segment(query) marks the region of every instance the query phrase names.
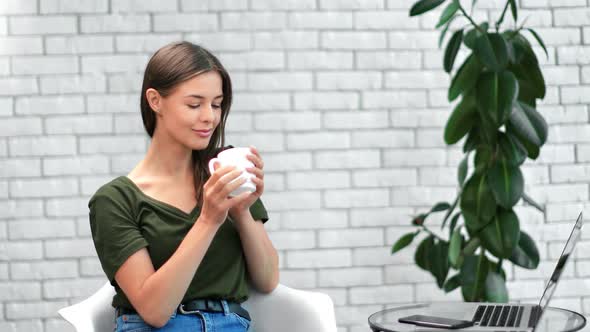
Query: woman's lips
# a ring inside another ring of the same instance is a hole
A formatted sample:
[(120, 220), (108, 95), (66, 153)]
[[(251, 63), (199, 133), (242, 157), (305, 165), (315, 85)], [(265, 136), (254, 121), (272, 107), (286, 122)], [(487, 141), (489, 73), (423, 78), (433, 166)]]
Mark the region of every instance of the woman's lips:
[(197, 134), (198, 136), (203, 137), (209, 137), (211, 135), (212, 131), (212, 130), (208, 129), (210, 130), (194, 130)]

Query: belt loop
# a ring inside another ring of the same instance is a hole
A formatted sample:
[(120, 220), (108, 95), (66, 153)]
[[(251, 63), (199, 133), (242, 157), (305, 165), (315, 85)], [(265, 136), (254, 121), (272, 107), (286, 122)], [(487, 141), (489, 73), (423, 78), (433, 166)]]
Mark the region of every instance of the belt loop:
[(227, 301), (223, 299), (222, 298), (221, 303), (223, 308), (223, 312), (226, 317), (230, 312), (229, 306)]

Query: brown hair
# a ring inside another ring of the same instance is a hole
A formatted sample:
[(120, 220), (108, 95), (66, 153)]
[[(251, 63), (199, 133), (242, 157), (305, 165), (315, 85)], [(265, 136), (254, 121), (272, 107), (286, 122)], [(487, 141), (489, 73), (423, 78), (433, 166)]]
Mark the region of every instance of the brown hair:
[(198, 205), (203, 201), (202, 188), (209, 175), (207, 163), (225, 144), (225, 125), (232, 101), (232, 87), (229, 75), (218, 59), (210, 52), (204, 48), (186, 41), (169, 43), (156, 51), (149, 61), (145, 70), (140, 99), (140, 106), (144, 127), (151, 138), (157, 125), (155, 112), (151, 108), (147, 100), (146, 93), (147, 89), (152, 88), (158, 91), (161, 96), (165, 97), (171, 94), (177, 85), (200, 74), (211, 71), (217, 71), (221, 77), (223, 98), (221, 104), (221, 118), (219, 124), (213, 133), (208, 146), (203, 150), (192, 150), (192, 158), (194, 169), (194, 184)]

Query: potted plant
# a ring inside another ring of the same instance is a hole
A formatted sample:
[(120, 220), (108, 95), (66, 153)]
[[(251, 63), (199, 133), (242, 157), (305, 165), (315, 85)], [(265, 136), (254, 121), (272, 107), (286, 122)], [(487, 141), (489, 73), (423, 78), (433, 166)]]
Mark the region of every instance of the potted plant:
[[(465, 301), (508, 302), (505, 272), (503, 266), (505, 261), (526, 269), (535, 269), (539, 263), (539, 253), (533, 239), (520, 228), (519, 219), (512, 207), (521, 199), (542, 211), (541, 207), (524, 193), (524, 180), (520, 167), (527, 158), (536, 159), (547, 138), (547, 123), (536, 109), (536, 101), (545, 97), (545, 83), (538, 61), (527, 36), (534, 38), (547, 54), (543, 41), (535, 31), (522, 25), (501, 31), (500, 27), (509, 8), (514, 21), (518, 23), (518, 11), (516, 0), (507, 0), (499, 17), (493, 26), (488, 22), (476, 23), (459, 0), (420, 0), (411, 7), (410, 16), (420, 15), (446, 3), (436, 28), (442, 28), (439, 46), (457, 18), (464, 17), (468, 24), (454, 30), (446, 46), (443, 61), (444, 70), (451, 75), (457, 53), (464, 46), (470, 53), (452, 77), (448, 93), (448, 101), (458, 100), (444, 128), (444, 141), (451, 146), (463, 139), (464, 157), (458, 167), (458, 193), (453, 202), (438, 202), (427, 212), (414, 217), (412, 223), (417, 229), (400, 237), (392, 248), (392, 255), (407, 246), (421, 234), (426, 234), (415, 250), (415, 264), (433, 275), (439, 288), (449, 292), (459, 287)], [(430, 214), (445, 212), (441, 228), (448, 227), (448, 236), (437, 236), (428, 226), (427, 219)], [(473, 10), (477, 0), (471, 0)]]

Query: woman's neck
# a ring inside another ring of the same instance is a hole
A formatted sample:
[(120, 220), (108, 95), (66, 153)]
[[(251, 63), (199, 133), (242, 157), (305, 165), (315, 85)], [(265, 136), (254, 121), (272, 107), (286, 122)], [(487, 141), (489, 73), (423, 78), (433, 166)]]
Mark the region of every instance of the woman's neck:
[(137, 165), (133, 172), (156, 177), (163, 177), (169, 179), (177, 179), (183, 181), (193, 177), (193, 172), (192, 151), (189, 149), (177, 143), (167, 144), (154, 135), (144, 159)]

